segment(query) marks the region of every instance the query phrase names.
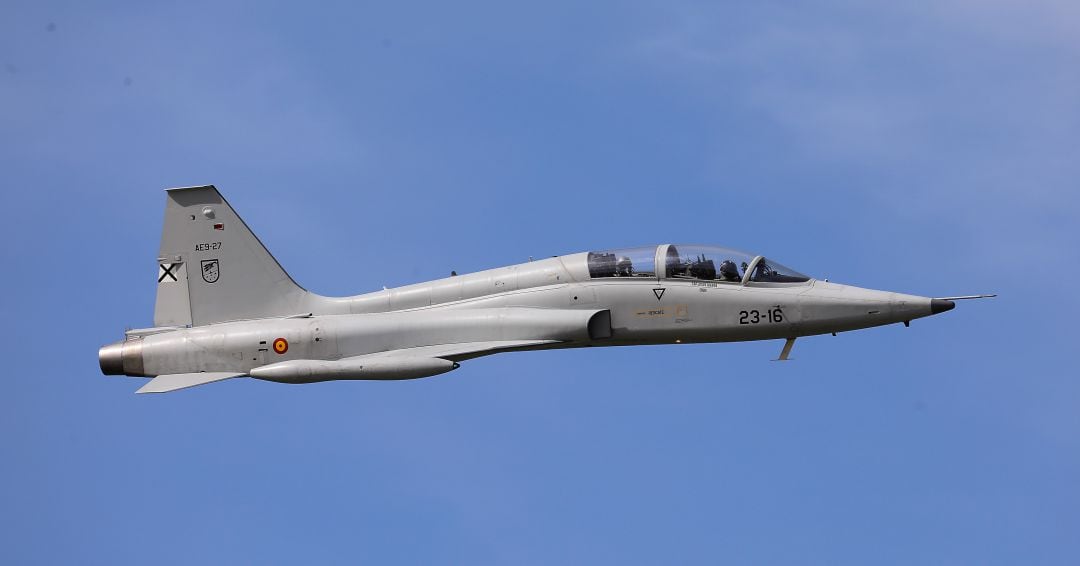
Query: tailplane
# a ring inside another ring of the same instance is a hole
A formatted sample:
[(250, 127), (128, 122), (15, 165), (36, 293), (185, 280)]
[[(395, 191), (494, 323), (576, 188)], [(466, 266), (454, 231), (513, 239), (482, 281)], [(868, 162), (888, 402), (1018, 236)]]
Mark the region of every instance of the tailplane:
[(309, 293), (294, 282), (213, 185), (167, 190), (164, 225), (158, 258), (157, 291), (154, 318), (155, 326), (197, 326), (226, 321), (291, 315), (301, 312)]

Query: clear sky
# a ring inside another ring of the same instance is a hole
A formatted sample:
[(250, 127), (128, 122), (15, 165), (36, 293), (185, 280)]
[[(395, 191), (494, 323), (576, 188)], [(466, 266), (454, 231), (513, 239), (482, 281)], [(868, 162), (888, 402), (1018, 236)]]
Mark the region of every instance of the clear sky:
[[(1080, 389), (1076, 368), (1080, 223), (1080, 4), (1067, 1), (948, 0), (929, 2), (541, 2), (404, 2), (335, 4), (4, 2), (0, 11), (0, 158), (4, 387), (0, 396), (0, 563), (11, 564), (1076, 564), (1080, 562)], [(798, 341), (790, 364), (774, 363), (780, 342), (507, 354), (471, 361), (449, 375), (409, 382), (284, 385), (240, 379), (167, 395), (135, 396), (142, 380), (100, 375), (96, 348), (150, 322), (165, 187), (217, 184), (295, 279), (316, 293), (350, 294), (592, 248), (671, 242), (713, 243), (766, 254), (821, 279), (930, 296), (996, 292), (1002, 296), (911, 324)]]

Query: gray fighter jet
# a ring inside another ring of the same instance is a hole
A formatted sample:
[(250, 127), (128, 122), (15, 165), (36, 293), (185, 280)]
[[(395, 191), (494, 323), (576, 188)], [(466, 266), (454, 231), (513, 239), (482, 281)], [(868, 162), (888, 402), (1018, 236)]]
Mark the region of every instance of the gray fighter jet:
[(99, 361), (103, 374), (153, 377), (138, 393), (166, 392), (241, 376), (284, 383), (307, 383), (334, 380), (400, 380), (438, 375), (458, 368), (461, 361), (501, 352), (563, 348), (785, 339), (779, 360), (787, 360), (795, 338), (900, 323), (951, 310), (955, 300), (987, 296), (930, 298), (853, 287), (812, 279), (769, 258), (714, 246), (672, 244), (577, 253), (350, 297), (326, 297), (309, 292), (296, 284), (213, 186), (168, 189), (158, 265), (154, 328), (128, 330), (123, 340), (100, 348)]

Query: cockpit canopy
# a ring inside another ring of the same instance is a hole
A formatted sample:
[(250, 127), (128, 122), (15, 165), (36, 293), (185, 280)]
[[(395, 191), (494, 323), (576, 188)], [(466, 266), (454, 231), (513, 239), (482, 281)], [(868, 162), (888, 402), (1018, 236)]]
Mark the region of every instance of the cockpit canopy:
[(662, 278), (715, 281), (738, 283), (751, 282), (774, 283), (800, 283), (809, 281), (809, 277), (765, 257), (720, 247), (693, 245), (663, 245), (593, 252), (588, 252), (587, 259), (590, 277), (595, 278), (657, 278), (658, 269)]
[(588, 265), (591, 278), (618, 277), (637, 277), (656, 278), (656, 247), (639, 247), (588, 253)]

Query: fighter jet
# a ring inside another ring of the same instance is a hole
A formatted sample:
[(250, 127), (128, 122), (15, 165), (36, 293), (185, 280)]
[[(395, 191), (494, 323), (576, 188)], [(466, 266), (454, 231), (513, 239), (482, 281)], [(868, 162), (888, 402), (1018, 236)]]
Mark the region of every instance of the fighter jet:
[(151, 377), (138, 393), (162, 393), (238, 377), (297, 384), (337, 380), (402, 380), (433, 376), (454, 370), (465, 360), (502, 352), (567, 348), (784, 339), (779, 360), (788, 360), (795, 338), (901, 323), (954, 309), (954, 300), (989, 296), (930, 298), (854, 287), (810, 278), (768, 257), (715, 246), (670, 244), (576, 253), (348, 297), (324, 297), (303, 289), (289, 276), (213, 185), (167, 189), (163, 234), (158, 257), (154, 327), (126, 331), (123, 340), (100, 348), (98, 361), (103, 374)]

